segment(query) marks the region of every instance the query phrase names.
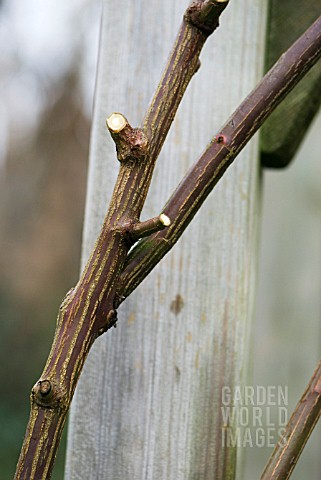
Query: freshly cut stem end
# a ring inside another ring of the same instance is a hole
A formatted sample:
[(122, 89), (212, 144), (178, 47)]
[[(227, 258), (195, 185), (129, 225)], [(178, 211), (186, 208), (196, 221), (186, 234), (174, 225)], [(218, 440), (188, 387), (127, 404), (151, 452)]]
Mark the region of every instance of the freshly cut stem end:
[(169, 226), (171, 222), (168, 216), (162, 213), (162, 214), (158, 216), (143, 222), (139, 222), (131, 225), (128, 229), (128, 234), (129, 232), (130, 237), (133, 241), (137, 241), (141, 238), (148, 236), (165, 228)]
[(127, 119), (120, 113), (113, 113), (107, 118), (106, 122), (107, 128), (113, 133), (118, 133), (124, 129), (128, 123)]
[(106, 123), (108, 129), (115, 143), (116, 147), (118, 160), (121, 162), (130, 162), (144, 159), (146, 156), (148, 144), (147, 138), (143, 130), (139, 128), (134, 128), (130, 125), (125, 116), (120, 113), (113, 113), (107, 118)]
[(159, 216), (159, 218), (160, 222), (166, 227), (170, 225), (171, 223), (171, 221), (169, 217), (163, 213)]

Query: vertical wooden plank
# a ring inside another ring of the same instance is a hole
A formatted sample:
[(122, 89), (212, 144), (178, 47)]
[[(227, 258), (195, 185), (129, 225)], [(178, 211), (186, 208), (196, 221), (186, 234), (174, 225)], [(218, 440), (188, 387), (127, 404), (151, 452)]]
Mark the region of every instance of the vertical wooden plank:
[[(121, 307), (117, 329), (99, 339), (88, 359), (75, 397), (70, 419), (66, 473), (66, 479), (185, 479), (233, 479), (236, 449), (222, 449), (222, 420), (220, 408), (222, 386), (242, 384), (246, 377), (255, 282), (259, 196), (258, 146), (255, 138), (227, 174), (173, 250)], [(140, 122), (159, 77), (186, 7), (186, 1), (119, 0), (116, 9), (113, 2), (106, 0), (104, 4), (101, 44), (92, 137), (83, 255), (83, 264), (98, 233), (117, 172), (114, 147), (105, 130), (104, 118), (113, 111), (122, 111), (133, 125)], [(182, 176), (223, 122), (259, 79), (263, 70), (266, 0), (245, 0), (230, 4), (222, 17), (220, 28), (208, 42), (202, 54), (202, 66), (189, 87), (158, 163), (143, 218), (159, 214), (167, 198)]]

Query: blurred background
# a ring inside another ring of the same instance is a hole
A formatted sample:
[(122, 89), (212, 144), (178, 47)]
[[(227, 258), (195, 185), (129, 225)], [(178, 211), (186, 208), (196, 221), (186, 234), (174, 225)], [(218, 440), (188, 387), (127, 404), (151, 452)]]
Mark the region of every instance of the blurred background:
[[(101, 5), (98, 0), (40, 1), (1, 0), (0, 5), (0, 39), (2, 47), (0, 61), (0, 234), (0, 312), (1, 320), (0, 355), (0, 480), (12, 479), (29, 415), (29, 392), (42, 370), (53, 337), (56, 313), (62, 298), (78, 279), (91, 116), (96, 66)], [(320, 269), (321, 247), (321, 117), (319, 113), (291, 167), (281, 171), (265, 171), (263, 181), (263, 206), (257, 311), (253, 352), (253, 383), (259, 385), (287, 385), (289, 389), (289, 414), (303, 391), (320, 355), (321, 277)], [(319, 479), (321, 430), (319, 426), (309, 444), (293, 478)], [(258, 478), (271, 449), (248, 448), (247, 478)], [(53, 478), (63, 479), (64, 448), (62, 444)]]
[[(41, 372), (52, 341), (58, 307), (67, 290), (78, 281), (90, 127), (97, 55), (101, 2), (84, 0), (27, 1), (11, 0), (0, 2), (0, 40), (1, 44), (0, 71), (1, 96), (0, 101), (0, 268), (0, 306), (1, 324), (0, 349), (0, 480), (12, 479), (29, 413), (29, 391)], [(54, 478), (62, 479), (64, 453), (62, 446)]]

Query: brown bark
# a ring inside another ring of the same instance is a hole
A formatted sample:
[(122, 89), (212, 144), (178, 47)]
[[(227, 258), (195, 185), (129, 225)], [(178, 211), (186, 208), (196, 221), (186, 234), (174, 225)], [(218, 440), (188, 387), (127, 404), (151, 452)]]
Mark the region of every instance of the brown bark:
[(320, 361), (313, 375), (307, 388), (299, 402), (287, 425), (284, 433), (278, 442), (267, 464), (261, 477), (261, 480), (287, 480), (291, 475), (306, 443), (310, 436), (321, 414), (321, 361)]
[(321, 55), (321, 17), (294, 45), (279, 61), (231, 118), (178, 188), (164, 210), (172, 223), (161, 232), (154, 234), (138, 244), (127, 258), (128, 252), (140, 233), (147, 234), (155, 228), (163, 228), (165, 224), (154, 219), (139, 225), (139, 217), (144, 204), (157, 157), (170, 127), (181, 99), (189, 82), (199, 65), (198, 57), (208, 34), (217, 26), (220, 13), (227, 2), (195, 2), (187, 11), (166, 69), (146, 116), (141, 129), (133, 129), (121, 114), (115, 124), (109, 116), (107, 123), (115, 142), (120, 163), (120, 170), (108, 212), (98, 239), (85, 269), (76, 287), (68, 292), (60, 308), (53, 345), (42, 376), (33, 388), (31, 398), (31, 414), (16, 473), (15, 479), (49, 479), (68, 409), (83, 365), (91, 346), (96, 338), (115, 324), (117, 320), (116, 310), (119, 304), (143, 279), (153, 267), (178, 239), (220, 177), (270, 113)]
[[(119, 130), (114, 124), (107, 121), (108, 127), (116, 143), (120, 169), (110, 205), (100, 234), (93, 251), (78, 284), (68, 292), (60, 308), (58, 316), (55, 337), (46, 365), (39, 381), (33, 387), (31, 395), (31, 413), (15, 476), (16, 479), (50, 479), (55, 458), (69, 406), (83, 365), (91, 346), (96, 338), (115, 324), (117, 320), (116, 308), (119, 304), (116, 290), (126, 257), (140, 230), (145, 234), (147, 229), (139, 227), (139, 219), (147, 194), (156, 160), (165, 139), (182, 97), (192, 77), (199, 67), (199, 55), (208, 35), (201, 26), (206, 22), (206, 28), (213, 23), (212, 32), (218, 24), (218, 17), (228, 2), (197, 2), (199, 15), (201, 19), (198, 25), (191, 21), (187, 10), (166, 68), (141, 129), (133, 129), (126, 120)], [(148, 226), (161, 229), (165, 226), (163, 221), (158, 222), (152, 221)]]
[(165, 206), (162, 210), (171, 218), (171, 224), (169, 228), (150, 237), (138, 243), (128, 256), (120, 281), (118, 292), (120, 298), (126, 298), (147, 275), (176, 242), (216, 184), (229, 166), (266, 119), (320, 57), (321, 53), (321, 16), (281, 57), (250, 94), (237, 109), (220, 131), (212, 140), (207, 148), (200, 158), (189, 171)]

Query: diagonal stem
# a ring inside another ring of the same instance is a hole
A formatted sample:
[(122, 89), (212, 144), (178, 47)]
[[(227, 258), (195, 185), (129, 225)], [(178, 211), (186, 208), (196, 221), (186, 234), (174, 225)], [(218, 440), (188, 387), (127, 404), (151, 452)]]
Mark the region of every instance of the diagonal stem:
[(304, 447), (312, 432), (321, 414), (321, 359), (307, 388), (300, 400), (287, 425), (284, 433), (277, 444), (267, 464), (261, 477), (261, 480), (287, 480), (291, 475), (302, 452)]
[(118, 290), (119, 297), (124, 300), (143, 280), (166, 253), (173, 247), (216, 184), (230, 165), (267, 118), (321, 56), (321, 16), (315, 23), (284, 53), (272, 68), (232, 115), (216, 137), (214, 137), (205, 151), (183, 179), (163, 209), (164, 213), (170, 217), (171, 223), (169, 228), (139, 242), (133, 249), (127, 259), (124, 270), (121, 275)]
[[(15, 476), (15, 480), (50, 479), (65, 420), (84, 362), (95, 339), (115, 324), (117, 320), (116, 309), (119, 303), (116, 290), (127, 255), (137, 236), (166, 226), (161, 220), (168, 224), (166, 215), (147, 224), (139, 224), (139, 219), (148, 191), (155, 163), (184, 93), (191, 79), (199, 66), (199, 54), (210, 32), (204, 32), (200, 27), (204, 21), (213, 23), (212, 32), (218, 24), (218, 17), (228, 3), (224, 1), (219, 9), (216, 1), (205, 15), (202, 9), (203, 2), (198, 2), (202, 19), (199, 26), (190, 21), (187, 10), (166, 68), (155, 95), (145, 117), (143, 128), (132, 128), (122, 114), (115, 114), (107, 119), (107, 125), (115, 141), (121, 166), (111, 201), (101, 232), (83, 273), (76, 287), (67, 294), (59, 310), (55, 336), (48, 359), (41, 377), (36, 383), (31, 392), (31, 413)], [(128, 230), (134, 230), (133, 239), (128, 234)]]

